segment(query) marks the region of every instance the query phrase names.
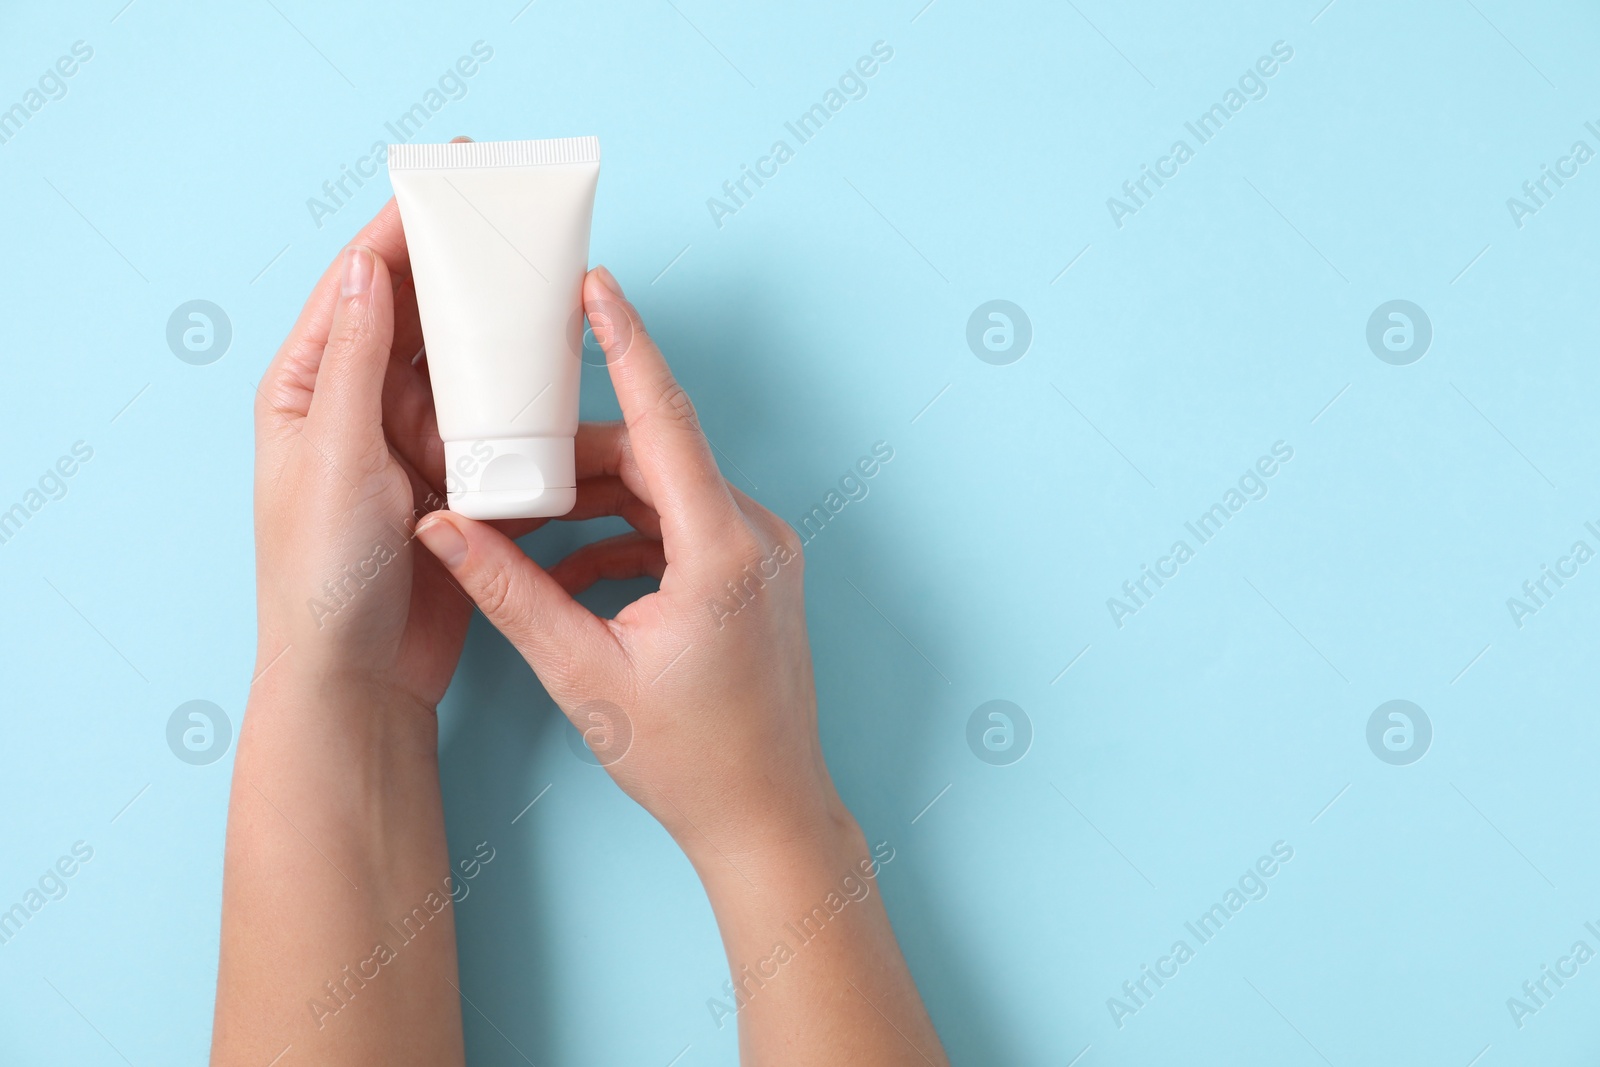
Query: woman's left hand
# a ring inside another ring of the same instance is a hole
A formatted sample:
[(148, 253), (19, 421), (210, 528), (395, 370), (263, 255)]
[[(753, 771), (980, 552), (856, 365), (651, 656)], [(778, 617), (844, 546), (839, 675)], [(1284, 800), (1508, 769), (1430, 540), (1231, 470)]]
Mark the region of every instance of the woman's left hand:
[[(324, 274), (259, 386), (256, 408), (256, 525), (259, 617), (256, 674), (285, 669), (372, 685), (432, 709), (443, 696), (459, 658), (473, 605), (433, 555), (412, 545), (417, 519), (446, 505), (444, 456), (436, 421), (417, 307), (398, 210), (391, 200)], [(627, 451), (620, 422), (583, 424), (577, 438), (578, 500), (568, 520), (620, 514), (647, 536), (660, 538), (659, 519), (623, 483), (614, 466)], [(514, 520), (493, 524), (510, 537), (522, 536), (548, 520)]]

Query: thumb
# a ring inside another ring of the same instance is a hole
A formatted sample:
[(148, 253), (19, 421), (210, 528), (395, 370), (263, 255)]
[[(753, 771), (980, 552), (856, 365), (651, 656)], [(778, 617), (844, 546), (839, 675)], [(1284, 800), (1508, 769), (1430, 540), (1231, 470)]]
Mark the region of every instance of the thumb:
[(554, 697), (593, 688), (597, 680), (577, 677), (591, 671), (615, 640), (606, 624), (576, 601), (546, 571), (524, 554), (517, 544), (491, 526), (447, 511), (438, 511), (426, 516), (416, 528), (416, 537), (441, 562), (493, 624), (525, 658)]
[(355, 433), (361, 446), (376, 442), (381, 448), (382, 394), (394, 331), (393, 292), (385, 261), (366, 245), (352, 245), (340, 255), (340, 289), (326, 343), (317, 369), (315, 390), (308, 412), (309, 422), (333, 435), (345, 436)]

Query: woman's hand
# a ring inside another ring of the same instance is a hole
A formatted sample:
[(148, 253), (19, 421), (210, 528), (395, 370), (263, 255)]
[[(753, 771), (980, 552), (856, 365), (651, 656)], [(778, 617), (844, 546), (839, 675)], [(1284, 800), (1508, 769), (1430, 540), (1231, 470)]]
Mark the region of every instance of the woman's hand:
[[(443, 696), (460, 656), (473, 605), (433, 556), (411, 545), (417, 519), (446, 504), (446, 474), (432, 396), (406, 246), (394, 202), (389, 203), (323, 277), (260, 385), (257, 398), (256, 525), (258, 584), (258, 678), (270, 671), (313, 673), (394, 695), (431, 711)], [(566, 521), (615, 514), (659, 538), (655, 517), (609, 469), (622, 432), (615, 424), (583, 424), (577, 438), (578, 501)], [(509, 538), (520, 537), (549, 521), (531, 518), (491, 524)]]
[[(258, 657), (238, 747), (229, 813), (213, 1063), (273, 1062), (290, 1044), (306, 1063), (461, 1062), (451, 878), (438, 777), (436, 707), (457, 665), (473, 605), (433, 556), (411, 545), (415, 519), (445, 502), (443, 456), (425, 364), (414, 360), (423, 342), (398, 211), (392, 200), (325, 272), (258, 388), (256, 485)], [(583, 460), (606, 452), (615, 430), (587, 425), (579, 433), (579, 493), (573, 518), (618, 513), (653, 531), (653, 518), (617, 481)], [(396, 931), (406, 915), (426, 925), (425, 933), (402, 940)], [(500, 527), (514, 537), (541, 524), (527, 521)]]
[[(713, 1016), (738, 1018), (744, 1064), (942, 1064), (944, 1057), (873, 886), (879, 866), (895, 856), (887, 841), (870, 850), (830, 780), (818, 739), (816, 698), (805, 619), (800, 541), (793, 529), (728, 484), (719, 473), (692, 406), (609, 272), (599, 267), (584, 282), (585, 309), (605, 354), (625, 423), (593, 430), (579, 445), (579, 458), (612, 479), (637, 510), (634, 532), (584, 546), (546, 572), (493, 527), (444, 511), (430, 515), (416, 528), (419, 537), (521, 653), (618, 783), (661, 822), (684, 849), (706, 886), (723, 935), (731, 976)], [(660, 589), (633, 602), (609, 620), (595, 616), (572, 598), (598, 579), (658, 577)]]
[(442, 457), (425, 366), (412, 363), (423, 343), (398, 214), (391, 203), (340, 257), (318, 286), (257, 390), (256, 529), (258, 580), (258, 672), (316, 673), (387, 691), (430, 709), (442, 698), (458, 659), (472, 609), (435, 561), (409, 544), (416, 519), (441, 504)]
[[(325, 272), (258, 388), (255, 503), (257, 544), (258, 658), (238, 745), (228, 817), (213, 1064), (267, 1063), (286, 1051), (321, 1064), (365, 1064), (413, 1055), (444, 1065), (463, 1061), (455, 950), (447, 851), (437, 769), (437, 724), (433, 710), (455, 667), (471, 610), (433, 559), (409, 546), (413, 510), (433, 492), (422, 472), (439, 463), (427, 381), (410, 359), (422, 345), (399, 215), (392, 200)], [(389, 922), (415, 913), (427, 927), (413, 941), (400, 941)]]
[[(624, 419), (578, 450), (651, 511), (648, 528), (584, 546), (546, 572), (498, 530), (450, 512), (437, 512), (420, 523), (417, 534), (521, 653), (620, 785), (661, 822), (702, 869), (734, 875), (774, 846), (830, 839), (851, 822), (831, 783), (819, 747), (811, 660), (805, 625), (800, 541), (793, 529), (727, 483), (720, 474), (689, 399), (608, 271), (598, 267), (584, 282), (585, 309), (606, 358)], [(597, 580), (645, 576), (660, 578), (660, 587), (607, 620), (592, 614), (572, 597)]]

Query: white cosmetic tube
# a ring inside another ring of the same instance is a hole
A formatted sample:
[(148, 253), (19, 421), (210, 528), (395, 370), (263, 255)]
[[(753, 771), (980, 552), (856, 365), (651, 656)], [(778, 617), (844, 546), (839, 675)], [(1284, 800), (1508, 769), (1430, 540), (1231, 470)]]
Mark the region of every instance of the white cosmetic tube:
[(445, 461), (449, 508), (475, 519), (561, 516), (572, 509), (576, 498), (574, 439), (577, 429), (583, 329), (581, 290), (586, 269), (593, 203), (599, 172), (599, 142), (594, 136), (547, 140), (390, 145), (388, 165), (406, 236)]

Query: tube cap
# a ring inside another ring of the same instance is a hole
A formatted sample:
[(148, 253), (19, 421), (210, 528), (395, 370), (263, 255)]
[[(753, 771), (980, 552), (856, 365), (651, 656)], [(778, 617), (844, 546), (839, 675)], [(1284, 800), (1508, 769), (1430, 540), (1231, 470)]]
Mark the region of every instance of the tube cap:
[(444, 441), (449, 509), (473, 519), (494, 519), (552, 517), (567, 514), (576, 502), (575, 449), (573, 437), (530, 437)]

